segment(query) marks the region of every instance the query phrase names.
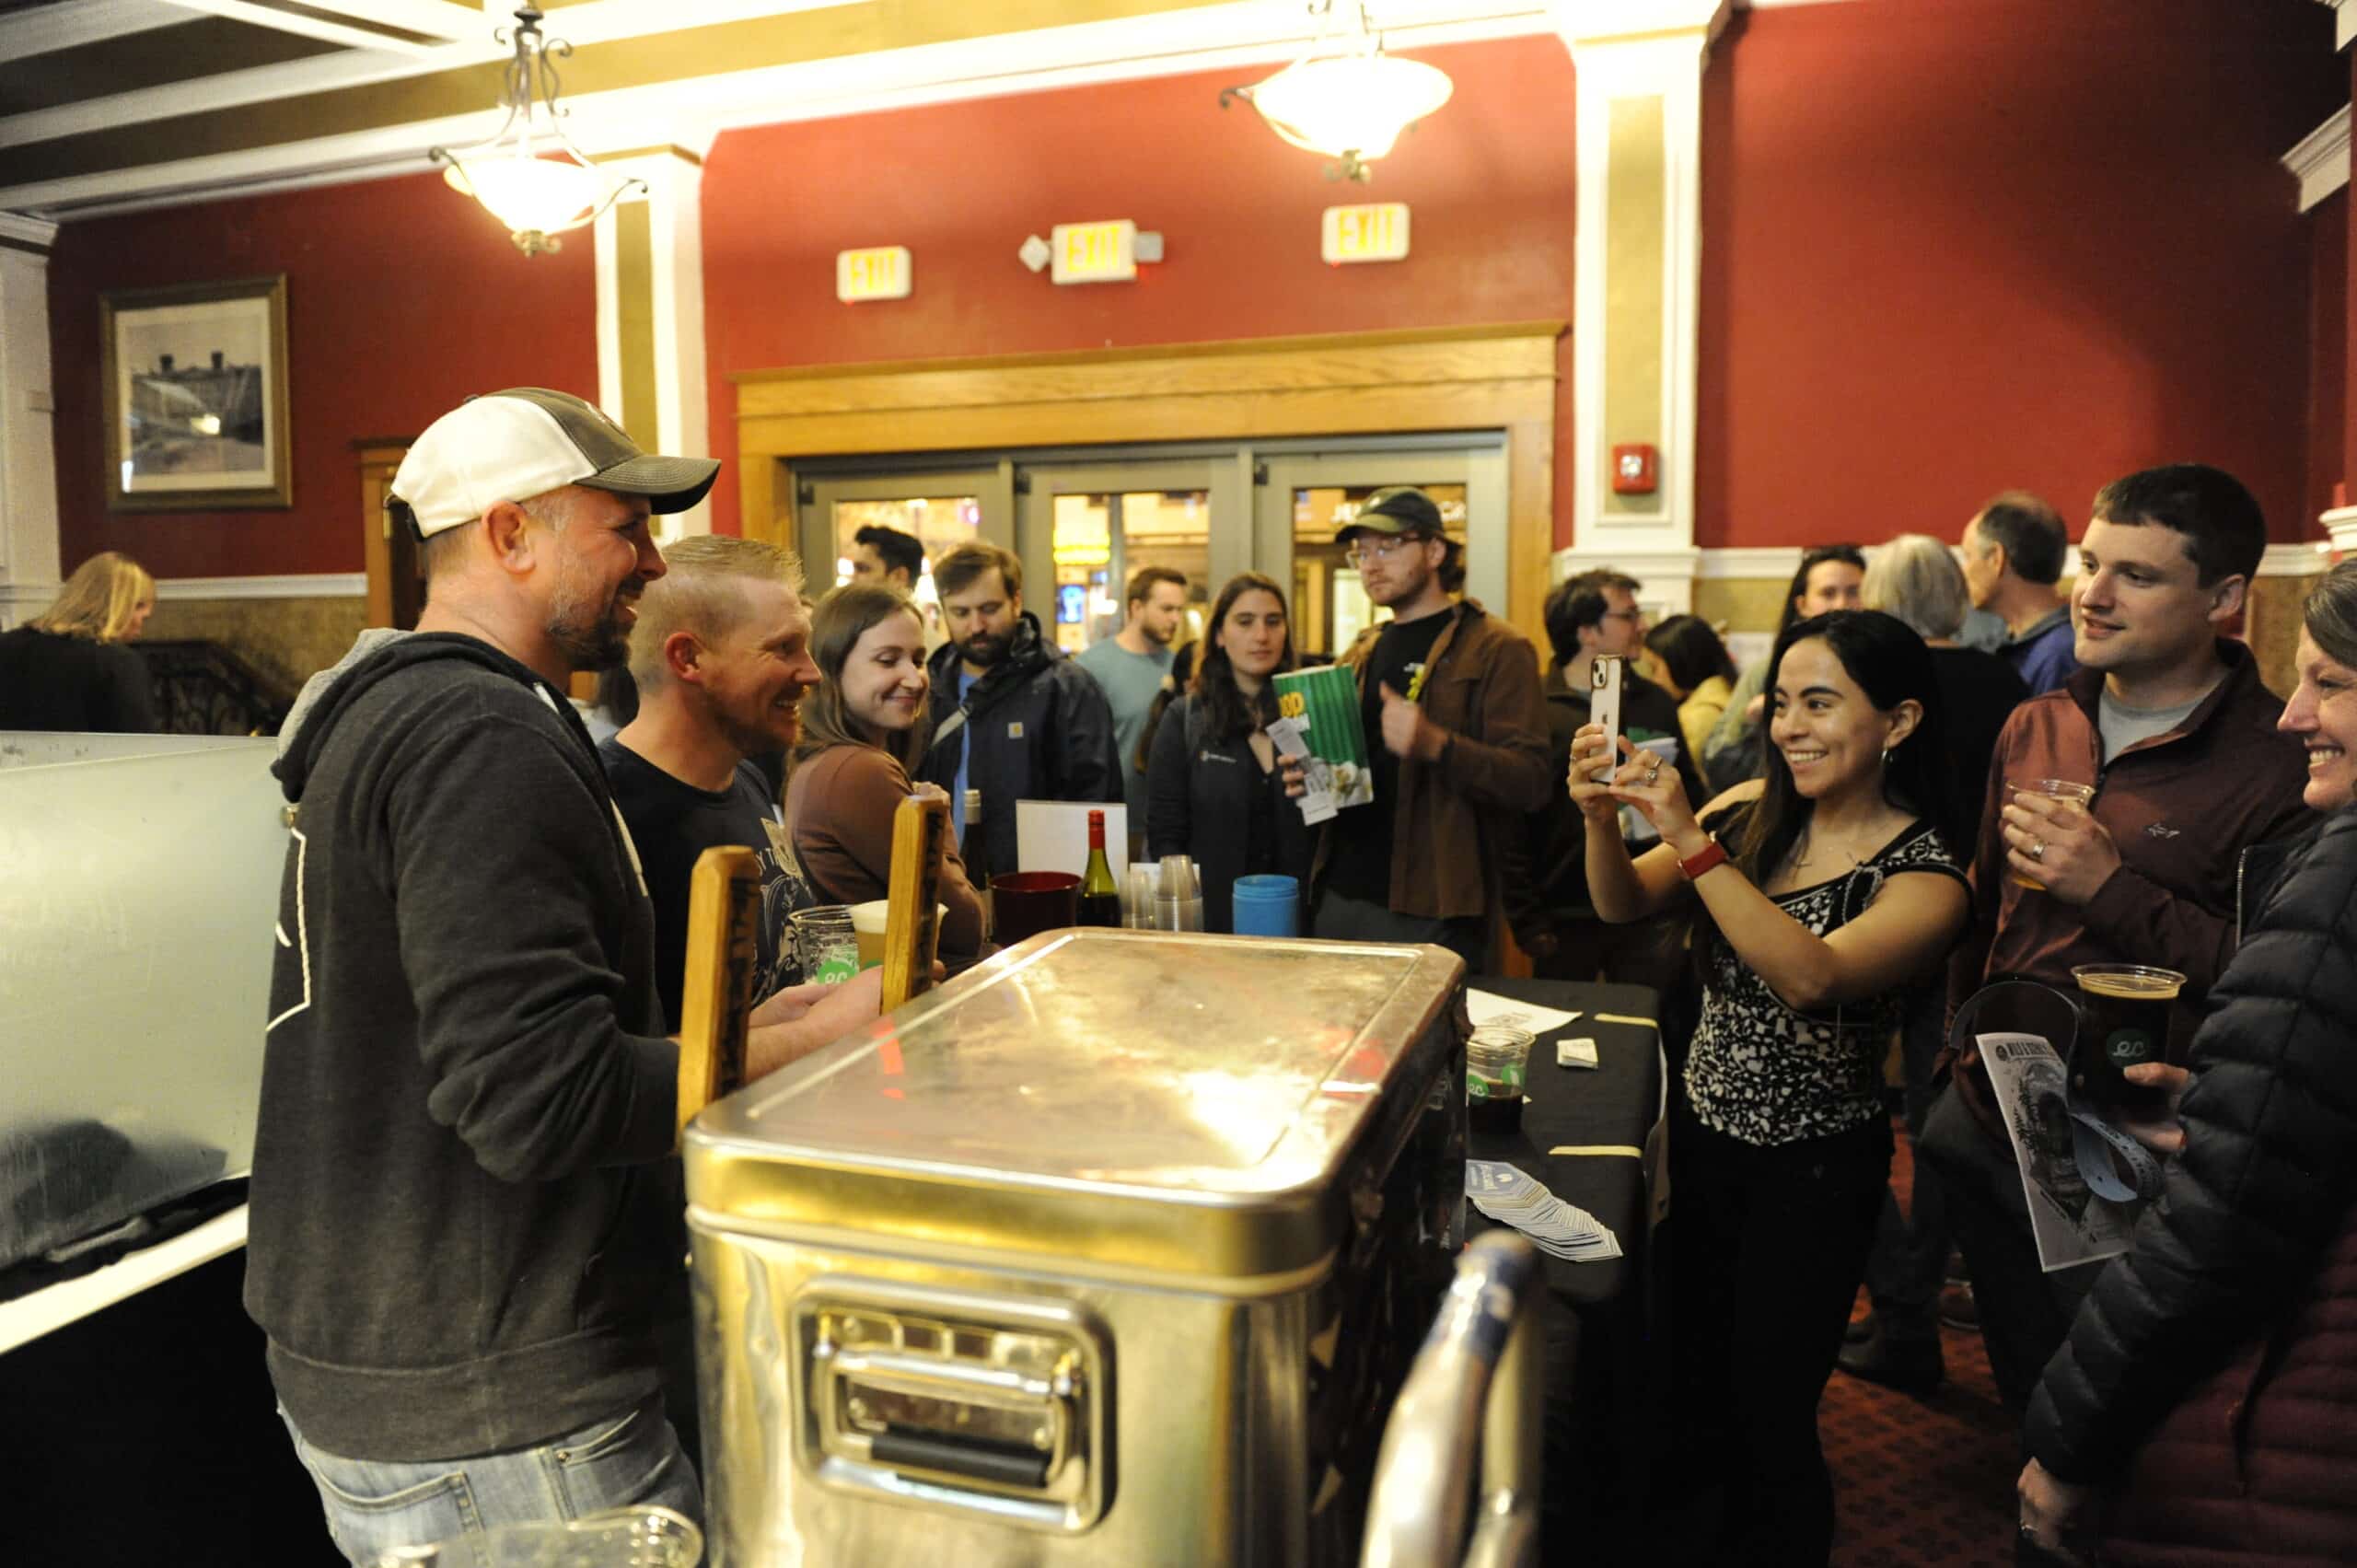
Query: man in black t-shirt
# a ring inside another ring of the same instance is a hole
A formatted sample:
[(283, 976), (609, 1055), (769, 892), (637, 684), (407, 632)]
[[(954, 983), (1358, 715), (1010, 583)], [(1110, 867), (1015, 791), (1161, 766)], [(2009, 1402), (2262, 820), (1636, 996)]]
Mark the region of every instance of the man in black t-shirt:
[(666, 550), (667, 573), (643, 597), (631, 641), (631, 665), (641, 700), (635, 718), (599, 748), (614, 796), (637, 850), (656, 916), (657, 980), (669, 1029), (679, 1029), (692, 867), (707, 847), (740, 845), (756, 850), (761, 869), (762, 905), (752, 1021), (756, 1035), (814, 1050), (877, 1015), (881, 970), (835, 987), (803, 986), (789, 921), (816, 901), (793, 854), (779, 806), (751, 759), (788, 749), (798, 734), (798, 703), (820, 679), (808, 652), (809, 619), (801, 600), (799, 565), (791, 552), (765, 542), (702, 535)]
[(1481, 973), (1501, 898), (1502, 834), (1544, 803), (1551, 782), (1537, 656), (1528, 640), (1472, 601), (1450, 597), (1462, 577), (1457, 543), (1446, 537), (1437, 505), (1419, 489), (1377, 491), (1338, 536), (1353, 556), (1370, 600), (1392, 611), (1392, 620), (1363, 635), (1341, 661), (1358, 672), (1375, 798), (1340, 812), (1326, 832), (1318, 855), (1313, 934), (1320, 938), (1436, 943), (1452, 948)]

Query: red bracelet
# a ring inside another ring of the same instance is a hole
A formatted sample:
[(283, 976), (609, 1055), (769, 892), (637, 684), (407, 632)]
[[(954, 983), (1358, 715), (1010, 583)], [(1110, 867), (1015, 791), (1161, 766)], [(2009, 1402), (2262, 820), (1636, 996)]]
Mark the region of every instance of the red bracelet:
[(1705, 848), (1692, 856), (1679, 860), (1679, 868), (1688, 880), (1693, 881), (1715, 867), (1726, 862), (1729, 857), (1723, 844), (1713, 834)]

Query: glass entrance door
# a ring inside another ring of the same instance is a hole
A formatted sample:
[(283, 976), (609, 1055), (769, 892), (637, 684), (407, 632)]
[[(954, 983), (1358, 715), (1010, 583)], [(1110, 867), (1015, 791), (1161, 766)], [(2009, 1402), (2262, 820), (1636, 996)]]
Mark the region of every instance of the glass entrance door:
[(1271, 455), (1265, 462), (1256, 511), (1256, 556), (1263, 571), (1290, 585), (1295, 645), (1302, 652), (1340, 656), (1367, 626), (1388, 618), (1389, 611), (1368, 601), (1356, 569), (1334, 537), (1380, 488), (1411, 484), (1425, 491), (1438, 504), (1447, 535), (1461, 546), (1467, 593), (1502, 613), (1505, 592), (1506, 528), (1504, 461), (1502, 445), (1412, 451), (1385, 450)]
[(1064, 652), (1075, 653), (1122, 630), (1126, 613), (1123, 589), (1132, 573), (1149, 565), (1170, 567), (1187, 577), (1189, 613), (1176, 645), (1182, 646), (1202, 635), (1204, 612), (1217, 586), (1250, 559), (1243, 474), (1237, 459), (1204, 458), (1097, 464), (1043, 464), (1018, 468), (1018, 548), (1026, 574), (1025, 603)]
[[(849, 575), (859, 528), (879, 524), (919, 538), (928, 563), (975, 537), (1015, 550), (1024, 565), (1024, 603), (1060, 646), (1074, 654), (1122, 628), (1126, 580), (1143, 565), (1167, 565), (1188, 577), (1190, 611), (1179, 645), (1202, 635), (1210, 604), (1235, 574), (1257, 569), (1288, 587), (1297, 650), (1335, 656), (1385, 613), (1367, 601), (1355, 570), (1332, 537), (1378, 488), (1409, 483), (1424, 488), (1441, 506), (1446, 528), (1464, 548), (1465, 592), (1503, 613), (1507, 554), (1505, 448), (1495, 432), (1183, 448), (989, 454), (935, 462), (882, 458), (856, 468), (828, 466), (797, 484), (795, 531), (814, 594)], [(916, 588), (930, 618), (938, 614), (929, 571)]]
[(852, 578), (860, 529), (878, 526), (915, 537), (923, 546), (924, 565), (913, 590), (933, 635), (939, 637), (939, 603), (931, 576), (931, 565), (958, 545), (980, 538), (1011, 547), (1012, 463), (1002, 462), (984, 467), (813, 479), (803, 483), (797, 495), (797, 546), (803, 558), (807, 590), (814, 598)]

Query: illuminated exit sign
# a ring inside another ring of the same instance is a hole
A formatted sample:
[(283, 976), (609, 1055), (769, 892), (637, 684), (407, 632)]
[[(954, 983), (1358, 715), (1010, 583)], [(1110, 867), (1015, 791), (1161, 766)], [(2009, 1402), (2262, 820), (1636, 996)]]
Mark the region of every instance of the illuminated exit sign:
[(1058, 225), (1051, 231), (1051, 280), (1058, 285), (1132, 281), (1137, 276), (1137, 227), (1132, 219)]
[(1321, 251), (1324, 261), (1332, 264), (1399, 261), (1408, 257), (1410, 246), (1410, 208), (1403, 203), (1330, 207), (1323, 211)]
[(884, 247), (839, 251), (837, 259), (837, 290), (839, 301), (852, 303), (900, 299), (910, 296), (912, 285), (912, 267), (910, 250), (905, 247)]

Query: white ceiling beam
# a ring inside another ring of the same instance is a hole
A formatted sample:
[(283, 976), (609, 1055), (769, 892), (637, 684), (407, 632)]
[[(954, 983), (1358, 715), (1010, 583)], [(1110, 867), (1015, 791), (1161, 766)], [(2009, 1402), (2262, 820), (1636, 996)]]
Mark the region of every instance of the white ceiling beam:
[(0, 17), (0, 61), (14, 60), (75, 47), (103, 40), (180, 23), (188, 19), (185, 13), (161, 0), (77, 0), (73, 4), (58, 4)]
[[(1303, 16), (1262, 0), (1237, 0), (1231, 4), (690, 78), (593, 96), (564, 95), (569, 132), (590, 152), (707, 136), (721, 128), (807, 120), (1185, 73), (1232, 70), (1245, 82), (1295, 58), (1310, 36)], [(425, 148), (486, 135), (497, 122), (492, 102), (465, 116), (177, 162), (0, 187), (0, 208), (37, 209), (80, 203), (75, 216), (207, 200), (224, 191), (316, 185), (425, 167)], [(1390, 49), (1403, 52), (1440, 44), (1546, 33), (1552, 28), (1548, 0), (1384, 0), (1374, 11)], [(219, 76), (210, 83), (100, 100), (110, 123), (222, 106)], [(323, 61), (272, 67), (271, 97), (312, 89)], [(466, 58), (456, 44), (432, 62), (379, 55), (384, 77), (412, 75)], [(637, 0), (598, 0), (552, 14), (568, 24), (575, 16)], [(703, 0), (669, 0), (674, 21)], [(487, 36), (473, 58), (497, 55)], [(204, 102), (166, 96), (184, 91), (202, 93)]]
[[(365, 51), (250, 68), (0, 117), (0, 149), (157, 120), (390, 80), (509, 57), (513, 47), (494, 41), (494, 29), (512, 25), (512, 0), (484, 0), (491, 11), (470, 25), (462, 12), (456, 42), (427, 51)], [(542, 29), (571, 43), (597, 42), (848, 3), (872, 4), (875, 0), (593, 0), (552, 14)], [(145, 27), (186, 21), (191, 8), (180, 0), (81, 0), (92, 14), (111, 12), (119, 18), (153, 12)], [(440, 0), (413, 0), (447, 12), (458, 10)], [(0, 18), (0, 38), (6, 38), (9, 22)], [(337, 0), (348, 9), (360, 0)], [(52, 8), (80, 12), (75, 6)]]
[[(187, 13), (210, 15), (258, 27), (354, 48), (381, 50), (415, 55), (431, 53), (447, 45), (459, 28), (439, 26), (424, 39), (398, 37), (357, 23), (370, 19), (413, 33), (426, 30), (411, 27), (409, 22), (374, 15), (377, 7), (358, 6), (352, 0), (307, 0), (304, 12), (282, 10), (254, 0), (165, 0), (165, 4)], [(473, 20), (455, 7), (444, 7), (454, 23), (464, 24)], [(331, 10), (354, 20), (348, 22), (309, 13)]]
[(361, 50), (239, 70), (0, 117), (0, 149), (148, 122), (411, 76), (465, 64), (505, 58), (508, 52), (493, 44), (487, 32), (479, 44), (450, 44), (428, 56)]

